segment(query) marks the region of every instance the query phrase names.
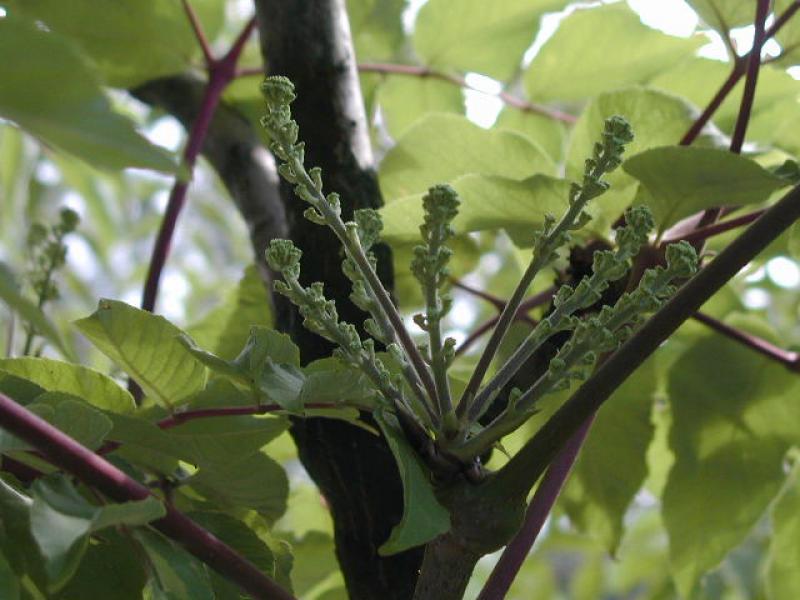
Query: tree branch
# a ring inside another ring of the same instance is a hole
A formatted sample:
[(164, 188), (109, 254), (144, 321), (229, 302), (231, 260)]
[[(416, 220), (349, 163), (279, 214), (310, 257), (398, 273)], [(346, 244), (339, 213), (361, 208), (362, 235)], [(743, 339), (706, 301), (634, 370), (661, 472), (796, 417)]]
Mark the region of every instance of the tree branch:
[(766, 209), (762, 209), (741, 216), (736, 218), (697, 228), (685, 233), (679, 233), (673, 237), (665, 236), (660, 245), (662, 249), (671, 243), (683, 240), (692, 243), (705, 240), (712, 237), (751, 223), (762, 215)]
[[(690, 145), (696, 138), (713, 116), (716, 111), (734, 88), (746, 71), (746, 67), (752, 54), (752, 50), (746, 54), (734, 60), (732, 70), (730, 74), (698, 118), (692, 125), (681, 140), (679, 145)], [(786, 9), (764, 33), (763, 41), (770, 39), (791, 19), (800, 8), (800, 0), (796, 0)], [(760, 57), (760, 47), (758, 53)]]
[[(148, 489), (128, 476), (113, 465), (0, 392), (0, 422), (4, 429), (35, 447), (54, 465), (78, 478), (86, 484), (118, 502), (141, 500), (153, 496)], [(150, 524), (183, 546), (186, 550), (257, 599), (292, 600), (293, 596), (263, 574), (251, 562), (167, 503), (165, 503), (166, 516)]]
[(671, 300), (651, 317), (621, 348), (614, 353), (542, 427), (534, 436), (486, 485), (497, 486), (504, 494), (525, 496), (567, 440), (581, 425), (681, 324), (689, 318), (745, 265), (800, 217), (800, 186), (794, 188), (768, 210), (724, 250), (707, 266), (685, 284)]

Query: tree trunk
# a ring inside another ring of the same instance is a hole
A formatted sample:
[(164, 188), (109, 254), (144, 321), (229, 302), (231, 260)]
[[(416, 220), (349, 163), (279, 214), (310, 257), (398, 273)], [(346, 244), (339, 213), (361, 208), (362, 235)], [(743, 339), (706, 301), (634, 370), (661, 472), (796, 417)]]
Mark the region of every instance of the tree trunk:
[[(298, 97), (292, 108), (306, 147), (306, 165), (321, 167), (326, 190), (341, 193), (343, 217), (349, 219), (354, 209), (381, 206), (381, 197), (373, 167), (372, 156), (344, 0), (256, 0), (263, 53), (270, 74), (287, 75), (295, 84)], [(380, 557), (376, 551), (402, 516), (402, 487), (393, 458), (383, 439), (341, 422), (320, 419), (297, 420), (291, 428), (302, 462), (329, 502), (334, 522), (336, 551), (351, 599), (409, 599), (412, 595), (422, 555), (421, 548), (390, 557)], [(288, 217), (289, 235), (304, 252), (301, 275), (305, 283), (324, 281), (326, 295), (336, 301), (341, 318), (360, 326), (366, 316), (349, 301), (350, 284), (341, 271), (342, 252), (331, 232), (302, 218), (306, 204), (295, 197), (290, 186), (284, 182), (281, 187)], [(304, 329), (294, 308), (280, 298), (276, 298), (277, 327), (290, 333), (299, 346), (304, 363), (331, 355), (331, 344)], [(386, 285), (392, 285), (391, 257), (387, 247), (377, 248), (379, 274)]]

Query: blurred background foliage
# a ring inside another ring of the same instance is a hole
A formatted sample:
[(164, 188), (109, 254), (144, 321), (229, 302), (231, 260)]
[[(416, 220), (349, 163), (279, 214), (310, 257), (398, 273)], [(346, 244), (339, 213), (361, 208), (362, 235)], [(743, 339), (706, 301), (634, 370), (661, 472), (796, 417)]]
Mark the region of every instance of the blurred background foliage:
[[(574, 175), (604, 116), (618, 112), (630, 119), (638, 137), (629, 154), (676, 142), (732, 69), (731, 53), (746, 53), (752, 38), (752, 3), (714, 1), (569, 2), (565, 0), (347, 0), (364, 98), (386, 208), (387, 236), (395, 251), (397, 297), (407, 315), (421, 303), (408, 269), (421, 192), (431, 183), (450, 181), (465, 198), (452, 269), (453, 279), (502, 299), (510, 293), (527, 261), (530, 231), (563, 187), (553, 180), (532, 195), (518, 183), (532, 177)], [(600, 417), (558, 507), (514, 585), (510, 598), (631, 598), (786, 599), (800, 595), (797, 536), (800, 529), (800, 488), (785, 453), (797, 442), (797, 375), (691, 321), (627, 382)], [(69, 323), (92, 312), (101, 296), (138, 305), (152, 244), (175, 176), (188, 175), (177, 164), (187, 135), (176, 120), (133, 99), (127, 90), (157, 77), (204, 69), (200, 52), (178, 0), (91, 1), (0, 0), (0, 259), (7, 284), (30, 268), (26, 239), (32, 223), (54, 224), (62, 207), (74, 209), (82, 218), (78, 230), (67, 237), (67, 265), (58, 275), (62, 298), (51, 304), (47, 314), (87, 363), (106, 371), (109, 367)], [(231, 327), (236, 285), (253, 261), (245, 225), (213, 170), (202, 159), (196, 169), (162, 282), (158, 312), (210, 343)], [(704, 307), (704, 312), (790, 350), (800, 345), (798, 231), (783, 236)], [(331, 547), (332, 526), (322, 499), (300, 465), (286, 433), (265, 449), (289, 470), (291, 489), (288, 509), (275, 528), (294, 548), (293, 585), (302, 598), (331, 600), (344, 594)], [(800, 151), (800, 17), (766, 45), (745, 155), (772, 169)], [(253, 12), (248, 0), (191, 0), (214, 49), (225, 49)], [(461, 343), (497, 311), (493, 305), (462, 289), (456, 289), (446, 331)], [(622, 208), (641, 193), (639, 182), (620, 170), (612, 193), (597, 208), (591, 235), (605, 238)], [(246, 115), (257, 129), (261, 109), (257, 74), (240, 77), (225, 90), (223, 101)], [(720, 108), (698, 145), (724, 147), (738, 113), (741, 82)], [(2, 349), (12, 355), (25, 328), (2, 308)], [(480, 350), (480, 339), (463, 353), (453, 370), (454, 381), (466, 378)], [(246, 47), (239, 67), (256, 73), (262, 66), (255, 38)], [(466, 597), (475, 597), (496, 558), (482, 559)], [(544, 420), (541, 416), (503, 442), (510, 453)], [(714, 237), (707, 250), (714, 253), (737, 234)], [(533, 294), (552, 285), (556, 273), (529, 291)], [(762, 205), (780, 194), (779, 190), (754, 199)], [(529, 327), (520, 320), (515, 335)], [(775, 0), (779, 12), (789, 1)]]

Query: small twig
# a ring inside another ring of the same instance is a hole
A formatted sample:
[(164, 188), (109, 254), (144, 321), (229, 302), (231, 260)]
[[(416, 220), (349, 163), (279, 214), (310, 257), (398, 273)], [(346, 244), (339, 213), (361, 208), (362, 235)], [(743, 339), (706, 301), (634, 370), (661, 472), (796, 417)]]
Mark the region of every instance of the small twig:
[[(116, 467), (4, 394), (0, 393), (0, 421), (6, 430), (30, 444), (44, 455), (54, 465), (77, 478), (117, 502), (142, 500), (153, 496), (147, 488), (124, 473)], [(150, 525), (180, 544), (189, 552), (254, 597), (281, 600), (293, 600), (293, 596), (265, 575), (254, 565), (230, 547), (170, 505), (165, 504), (166, 515)]]
[(584, 423), (572, 436), (550, 465), (528, 506), (522, 527), (505, 548), (479, 595), (477, 600), (503, 600), (530, 551), (555, 503), (577, 457), (580, 449), (594, 420), (593, 414)]
[(499, 312), (505, 307), (507, 301), (490, 293), (468, 285), (457, 279), (451, 278), (451, 284), (455, 287), (464, 291), (473, 296), (483, 299), (493, 305)]
[(198, 16), (188, 0), (181, 0), (184, 11), (189, 21), (202, 52), (207, 66), (210, 68), (214, 61), (214, 58), (208, 40)]
[[(520, 111), (534, 113), (563, 123), (572, 124), (578, 120), (576, 116), (548, 107), (525, 100), (504, 91), (495, 94), (479, 88), (470, 84), (462, 77), (434, 70), (424, 66), (390, 63), (361, 63), (356, 66), (361, 73), (376, 73), (384, 75), (397, 75), (436, 79), (461, 88), (497, 97), (505, 104)], [(263, 68), (243, 68), (236, 73), (238, 77), (258, 76), (263, 74)]]
[[(739, 81), (746, 71), (746, 66), (753, 50), (734, 60), (732, 71), (701, 114), (695, 121), (680, 141), (680, 145), (690, 145), (695, 139)], [(773, 37), (795, 14), (800, 8), (800, 0), (796, 0), (786, 9), (764, 33), (763, 40), (765, 41)], [(760, 55), (760, 48), (758, 54)]]
[(698, 311), (692, 315), (694, 319), (723, 335), (742, 344), (774, 361), (781, 363), (788, 369), (796, 373), (800, 373), (800, 353), (785, 350), (755, 335), (748, 333), (726, 324), (710, 316)]
[(670, 244), (681, 240), (686, 241), (691, 243), (704, 240), (748, 224), (754, 221), (764, 213), (766, 209), (761, 209), (733, 219), (716, 223), (706, 226), (697, 228), (687, 233), (676, 235), (678, 236), (663, 239), (660, 246), (663, 248)]

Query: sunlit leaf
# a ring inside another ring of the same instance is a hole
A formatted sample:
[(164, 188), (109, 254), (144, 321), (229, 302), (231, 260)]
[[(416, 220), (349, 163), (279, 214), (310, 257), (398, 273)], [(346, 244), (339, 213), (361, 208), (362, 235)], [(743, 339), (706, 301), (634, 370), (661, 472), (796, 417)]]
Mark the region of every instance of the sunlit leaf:
[(482, 0), (460, 0), (456, 9), (449, 0), (429, 0), (419, 12), (415, 25), (413, 43), (417, 53), (427, 65), (432, 66), (478, 72), (503, 81), (509, 79), (520, 65), (523, 53), (531, 45), (538, 29), (540, 16), (546, 12), (559, 10), (568, 3), (564, 0), (505, 0), (501, 2), (486, 2)]
[(502, 176), (513, 179), (523, 179), (535, 173), (553, 174), (554, 167), (551, 160), (540, 147), (521, 135), (506, 131), (484, 130), (461, 116), (442, 114), (432, 114), (418, 121), (408, 129), (384, 158), (380, 166), (380, 184), (387, 203), (412, 194), (425, 192), (432, 185), (454, 181), (460, 176), (473, 173)]
[(627, 85), (644, 82), (665, 68), (690, 55), (705, 42), (700, 39), (684, 39), (671, 36), (644, 26), (638, 17), (625, 2), (576, 11), (564, 20), (553, 35), (545, 44), (527, 69), (524, 82), (528, 95), (535, 100), (580, 100)]
[(390, 76), (377, 89), (376, 101), (380, 104), (381, 113), (388, 131), (395, 138), (401, 136), (414, 122), (430, 113), (439, 112), (464, 113), (464, 102), (461, 89), (451, 83), (430, 77)]
[(787, 185), (785, 181), (746, 157), (720, 149), (671, 146), (651, 149), (631, 157), (623, 165), (623, 169), (641, 183), (637, 202), (647, 203), (652, 210), (658, 227), (661, 231), (685, 217), (707, 208), (722, 205), (738, 206), (763, 202), (776, 190)]
[[(543, 222), (546, 214), (561, 215), (567, 206), (569, 182), (545, 175), (538, 175), (519, 181), (503, 177), (469, 174), (456, 179), (451, 183), (459, 195), (461, 202), (458, 215), (453, 222), (453, 229), (458, 233), (498, 229), (503, 228), (521, 245), (532, 245), (534, 232)], [(402, 198), (386, 205), (381, 211), (385, 223), (382, 238), (392, 242), (415, 242), (420, 239), (419, 227), (423, 221), (422, 193)]]
[(134, 409), (133, 397), (108, 376), (83, 366), (45, 358), (23, 357), (24, 358), (4, 359), (0, 360), (0, 371), (28, 380), (50, 392), (61, 392), (79, 397), (92, 405), (105, 410), (122, 413), (129, 413)]
[(800, 505), (800, 473), (796, 466), (783, 491), (771, 511), (772, 533), (765, 576), (767, 595), (770, 600), (779, 600), (783, 598), (791, 598), (800, 588), (800, 574), (795, 566), (800, 562)]
[(183, 346), (178, 340), (181, 330), (164, 318), (114, 300), (101, 300), (96, 312), (89, 317), (76, 321), (75, 325), (94, 345), (131, 375), (147, 394), (163, 406), (172, 406), (203, 387), (206, 377), (206, 369)]

